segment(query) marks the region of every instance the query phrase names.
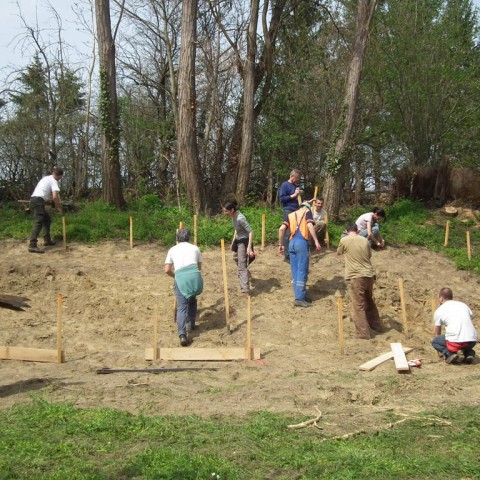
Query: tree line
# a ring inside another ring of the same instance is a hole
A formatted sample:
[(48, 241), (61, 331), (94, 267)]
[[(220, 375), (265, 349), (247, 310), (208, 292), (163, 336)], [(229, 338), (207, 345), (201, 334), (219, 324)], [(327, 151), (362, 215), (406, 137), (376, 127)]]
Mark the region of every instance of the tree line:
[(275, 202), (277, 189), (292, 168), (300, 168), (307, 195), (317, 184), (326, 197), (326, 206), (335, 216), (342, 201), (360, 202), (365, 192), (379, 192), (389, 188), (399, 168), (442, 165), (447, 157), (452, 164), (478, 168), (480, 105), (479, 19), (471, 0), (347, 0), (340, 1), (282, 0), (94, 0), (83, 6), (84, 25), (92, 31), (92, 54), (81, 70), (69, 62), (60, 27), (55, 41), (45, 40), (41, 30), (25, 23), (25, 40), (35, 52), (27, 66), (10, 74), (0, 97), (0, 195), (3, 199), (27, 197), (38, 179), (57, 164), (65, 169), (63, 192), (73, 198), (100, 198), (121, 208), (127, 199), (153, 193), (164, 201), (190, 205), (197, 212), (215, 212), (227, 197), (241, 202)]

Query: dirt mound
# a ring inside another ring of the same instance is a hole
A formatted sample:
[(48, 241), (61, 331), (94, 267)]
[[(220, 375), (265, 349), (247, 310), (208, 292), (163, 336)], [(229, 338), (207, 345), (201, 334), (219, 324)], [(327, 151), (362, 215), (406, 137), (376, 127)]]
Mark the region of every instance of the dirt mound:
[[(31, 308), (22, 313), (0, 309), (0, 345), (56, 349), (57, 294), (63, 294), (63, 345), (67, 361), (60, 365), (0, 360), (0, 395), (4, 408), (21, 401), (28, 401), (33, 390), (52, 401), (70, 401), (81, 407), (110, 407), (149, 414), (244, 415), (251, 411), (266, 410), (309, 417), (316, 416), (316, 405), (324, 414), (326, 435), (341, 433), (381, 423), (386, 411), (409, 412), (436, 408), (447, 403), (461, 404), (478, 398), (478, 385), (470, 380), (478, 376), (480, 366), (448, 366), (438, 360), (430, 344), (432, 333), (432, 301), (441, 286), (451, 286), (457, 299), (465, 301), (478, 313), (478, 278), (471, 274), (457, 271), (447, 258), (419, 248), (391, 248), (375, 253), (373, 260), (378, 276), (374, 295), (387, 331), (368, 341), (356, 340), (348, 314), (349, 301), (343, 277), (343, 259), (332, 252), (312, 254), (308, 291), (315, 304), (311, 309), (294, 309), (289, 269), (273, 247), (268, 247), (251, 267), (253, 277), (252, 304), (252, 342), (262, 350), (263, 362), (217, 362), (218, 370), (160, 374), (128, 373), (96, 375), (97, 368), (146, 368), (152, 364), (144, 360), (145, 348), (152, 345), (154, 306), (159, 305), (159, 341), (161, 347), (177, 346), (178, 340), (172, 314), (173, 302), (172, 280), (162, 272), (166, 249), (151, 244), (137, 246), (130, 251), (127, 242), (103, 243), (95, 246), (73, 245), (65, 253), (61, 246), (52, 248), (44, 255), (28, 254), (24, 243), (9, 241), (1, 243), (0, 262), (0, 293), (29, 297)], [(235, 331), (231, 334), (226, 333), (221, 258), (218, 248), (203, 252), (205, 291), (199, 298), (200, 319), (192, 337), (195, 347), (244, 346), (246, 341), (246, 298), (240, 295), (233, 261), (228, 257), (229, 295)], [(390, 349), (389, 343), (398, 341), (415, 349), (408, 358), (424, 358), (423, 366), (406, 375), (398, 375), (391, 360), (370, 372), (360, 372), (357, 366)], [(337, 304), (335, 293), (338, 289), (345, 297), (345, 355), (338, 353)], [(401, 328), (401, 309), (398, 285), (399, 277), (404, 279), (406, 304), (411, 338), (406, 340)], [(182, 362), (180, 366), (213, 366), (207, 363)], [(174, 362), (157, 362), (155, 366), (179, 366)]]

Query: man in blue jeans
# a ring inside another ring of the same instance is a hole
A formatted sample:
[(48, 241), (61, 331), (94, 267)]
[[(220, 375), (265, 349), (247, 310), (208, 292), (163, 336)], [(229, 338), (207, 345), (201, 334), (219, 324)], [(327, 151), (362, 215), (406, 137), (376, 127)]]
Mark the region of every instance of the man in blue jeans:
[(311, 235), (315, 243), (316, 250), (320, 251), (321, 247), (315, 232), (313, 217), (311, 212), (312, 206), (307, 202), (303, 202), (300, 209), (289, 214), (286, 221), (285, 220), (279, 230), (279, 253), (283, 254), (285, 249), (284, 244), (285, 230), (290, 229), (289, 246), (290, 263), (295, 299), (294, 306), (299, 307), (310, 307), (312, 304), (306, 301), (306, 285), (308, 277), (309, 263), (309, 236)]
[(199, 248), (189, 242), (190, 236), (190, 231), (185, 228), (180, 228), (176, 234), (177, 244), (168, 251), (164, 267), (165, 273), (175, 279), (174, 286), (174, 290), (177, 302), (177, 324), (179, 337), (181, 346), (188, 346), (186, 326), (188, 321), (191, 330), (195, 329), (195, 323), (197, 312), (197, 301), (196, 296), (203, 292), (203, 282), (201, 274), (202, 258)]
[[(473, 348), (476, 344), (478, 340), (478, 336), (471, 319), (472, 313), (470, 309), (465, 303), (453, 300), (453, 291), (449, 288), (442, 288), (439, 293), (439, 299), (440, 307), (435, 311), (434, 318), (435, 325), (434, 330), (435, 336), (432, 341), (432, 347), (441, 353), (446, 363), (450, 364), (458, 362), (458, 352), (463, 351), (464, 363), (469, 364), (473, 364), (475, 360), (475, 352)], [(445, 328), (445, 335), (441, 335), (442, 324)]]

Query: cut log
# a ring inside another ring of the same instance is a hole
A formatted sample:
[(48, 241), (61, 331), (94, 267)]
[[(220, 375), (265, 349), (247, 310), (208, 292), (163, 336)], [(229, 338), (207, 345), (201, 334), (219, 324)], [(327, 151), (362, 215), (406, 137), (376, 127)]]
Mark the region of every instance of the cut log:
[(458, 215), (458, 209), (452, 206), (446, 206), (444, 209), (445, 216), (446, 215), (452, 217), (454, 217)]

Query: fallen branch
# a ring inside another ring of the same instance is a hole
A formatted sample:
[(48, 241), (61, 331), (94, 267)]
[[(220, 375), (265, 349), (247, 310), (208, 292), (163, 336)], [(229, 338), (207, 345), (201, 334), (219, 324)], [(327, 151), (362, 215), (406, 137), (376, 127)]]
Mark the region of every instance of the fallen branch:
[(315, 428), (322, 429), (322, 427), (318, 426), (317, 422), (319, 421), (322, 416), (322, 412), (316, 407), (318, 413), (317, 417), (314, 418), (297, 424), (288, 425), (287, 428), (292, 429), (297, 429), (304, 428), (310, 426), (314, 426)]
[(168, 368), (146, 369), (119, 369), (103, 368), (96, 371), (97, 374), (106, 374), (127, 372), (134, 373), (151, 373), (155, 374), (169, 372), (175, 372), (192, 371), (203, 370), (214, 371), (218, 370), (217, 368), (203, 367), (179, 367), (175, 368)]

